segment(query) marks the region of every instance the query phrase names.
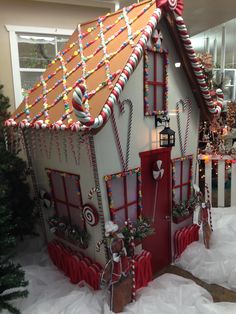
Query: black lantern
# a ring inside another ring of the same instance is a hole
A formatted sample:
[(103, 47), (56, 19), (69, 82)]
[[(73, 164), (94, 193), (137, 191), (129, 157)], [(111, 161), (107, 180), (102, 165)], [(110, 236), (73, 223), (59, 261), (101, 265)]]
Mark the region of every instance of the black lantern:
[(175, 146), (175, 133), (169, 126), (165, 126), (165, 127), (160, 133), (159, 137), (160, 143), (160, 147), (171, 147)]
[(156, 119), (155, 124), (157, 128), (157, 122), (163, 123), (162, 122), (166, 123), (164, 128), (159, 134), (160, 147), (171, 147), (175, 146), (175, 131), (174, 131), (169, 127), (169, 123), (170, 119), (168, 115), (164, 115), (162, 118), (156, 117)]

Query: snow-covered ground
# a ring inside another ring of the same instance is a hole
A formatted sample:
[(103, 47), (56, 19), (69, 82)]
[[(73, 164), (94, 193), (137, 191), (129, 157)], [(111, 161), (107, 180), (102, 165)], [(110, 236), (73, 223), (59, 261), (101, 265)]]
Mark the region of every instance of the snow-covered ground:
[(230, 208), (216, 208), (212, 210), (213, 226), (214, 233), (213, 231), (211, 242), (210, 250), (205, 249), (201, 241), (192, 243), (184, 252), (180, 258), (176, 263), (177, 266), (181, 267), (190, 272), (195, 276), (209, 283), (214, 283), (228, 288), (232, 290), (236, 291), (236, 210), (235, 206)]
[[(20, 252), (16, 258), (23, 266), (26, 273), (26, 277), (29, 281), (28, 289), (30, 293), (27, 299), (15, 300), (14, 304), (21, 310), (22, 314), (106, 314), (110, 313), (106, 300), (106, 295), (103, 291), (93, 292), (86, 286), (72, 285), (64, 275), (58, 271), (48, 258), (46, 250), (42, 248), (41, 244), (37, 245), (33, 242), (27, 242), (21, 247)], [(127, 306), (124, 312), (126, 314), (221, 314), (236, 314), (236, 303), (213, 303), (211, 295), (207, 291), (190, 280), (171, 274), (165, 274), (150, 283), (148, 287), (142, 289), (138, 292), (137, 301)], [(236, 208), (232, 209), (220, 209), (214, 210), (214, 235), (212, 241), (212, 246), (210, 250), (205, 250), (202, 243), (194, 243), (187, 249), (178, 262), (178, 264), (189, 270), (195, 275), (209, 282), (213, 282), (226, 285), (236, 290)], [(25, 251), (29, 252), (27, 255)]]
[[(106, 296), (104, 292), (100, 291), (94, 293), (86, 286), (81, 287), (69, 283), (68, 279), (53, 266), (46, 256), (47, 255), (42, 253), (26, 257), (28, 261), (32, 256), (34, 260), (38, 259), (38, 265), (25, 265), (24, 268), (29, 284), (28, 289), (30, 293), (28, 298), (16, 301), (15, 303), (23, 314), (109, 314), (110, 312), (106, 301)], [(149, 286), (139, 291), (136, 302), (129, 305), (125, 308), (125, 314), (207, 314), (236, 314), (236, 304), (230, 303), (213, 303), (211, 295), (207, 291), (190, 280), (171, 274), (164, 274), (149, 284)]]

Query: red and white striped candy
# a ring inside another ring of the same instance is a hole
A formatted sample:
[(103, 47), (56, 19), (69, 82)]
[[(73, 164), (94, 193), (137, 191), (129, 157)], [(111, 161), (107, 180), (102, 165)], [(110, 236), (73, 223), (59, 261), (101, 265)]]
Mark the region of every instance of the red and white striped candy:
[(26, 128), (27, 128), (31, 125), (30, 124), (27, 119), (23, 119), (19, 124), (19, 127), (23, 129)]
[(201, 91), (203, 97), (207, 105), (209, 112), (213, 114), (219, 115), (221, 112), (223, 104), (223, 94), (221, 90), (218, 90), (217, 95), (217, 100), (214, 102), (210, 93), (207, 83), (206, 83), (204, 74), (202, 69), (202, 65), (201, 65), (196, 57), (196, 55), (191, 43), (191, 41), (187, 31), (186, 25), (185, 25), (182, 17), (178, 16), (176, 19), (176, 23), (179, 34), (182, 41), (186, 50), (187, 54), (189, 58), (195, 75)]
[(14, 119), (11, 118), (5, 121), (5, 126), (9, 127), (10, 126), (15, 126), (17, 124)]
[(40, 129), (42, 126), (44, 122), (43, 120), (39, 120), (34, 123), (34, 126), (36, 129)]

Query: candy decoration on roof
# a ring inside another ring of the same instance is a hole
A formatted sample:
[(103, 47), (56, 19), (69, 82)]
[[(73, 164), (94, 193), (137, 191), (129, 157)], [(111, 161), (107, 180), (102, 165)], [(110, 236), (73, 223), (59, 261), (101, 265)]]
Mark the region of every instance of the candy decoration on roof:
[[(149, 21), (142, 34), (142, 35), (134, 49), (134, 50), (128, 61), (119, 78), (107, 101), (97, 118), (92, 118), (89, 110), (85, 111), (83, 107), (79, 103), (76, 109), (78, 109), (77, 116), (80, 122), (84, 125), (91, 128), (99, 128), (107, 121), (110, 116), (113, 109), (113, 105), (117, 102), (122, 91), (134, 70), (135, 70), (143, 54), (147, 42), (161, 17), (161, 10), (158, 8), (156, 8)], [(76, 100), (73, 96), (73, 106), (75, 107)]]
[(223, 95), (222, 91), (218, 88), (217, 96), (217, 100), (214, 102), (209, 91), (208, 86), (206, 82), (202, 67), (200, 63), (192, 46), (191, 41), (182, 17), (178, 16), (176, 19), (176, 22), (177, 28), (179, 32), (180, 37), (183, 43), (192, 66), (198, 83), (200, 87), (202, 94), (207, 104), (209, 112), (216, 115), (220, 115), (222, 109), (223, 99)]
[(74, 111), (77, 117), (79, 117), (80, 112), (82, 109), (83, 99), (86, 88), (83, 84), (77, 84), (74, 90), (73, 94), (72, 103)]
[(48, 107), (47, 94), (48, 93), (47, 88), (47, 84), (42, 74), (40, 78), (40, 79), (43, 89), (43, 105), (44, 109), (45, 121), (46, 126), (48, 126), (49, 122), (50, 122), (49, 119)]
[(82, 83), (83, 83), (85, 87), (84, 96), (86, 98), (85, 103), (85, 109), (88, 110), (89, 108), (88, 100), (87, 95), (86, 75), (87, 75), (86, 64), (87, 59), (84, 55), (84, 51), (82, 39), (83, 39), (83, 35), (81, 30), (81, 26), (79, 23), (78, 28), (78, 32), (79, 50), (80, 54), (82, 63)]
[(108, 86), (110, 90), (111, 88), (112, 90), (113, 86), (111, 79), (112, 78), (110, 72), (110, 57), (107, 52), (106, 42), (105, 40), (103, 26), (102, 18), (99, 18), (98, 21), (100, 28), (99, 36), (100, 36), (102, 47), (104, 55), (103, 60), (105, 64), (105, 68), (106, 74), (108, 81)]
[(134, 47), (135, 45), (133, 40), (133, 36), (131, 27), (131, 23), (129, 18), (127, 14), (128, 9), (125, 6), (123, 9), (123, 15), (125, 19), (126, 24), (128, 33), (129, 43), (132, 46), (130, 47)]
[(183, 1), (184, 0), (156, 0), (157, 4), (157, 7), (162, 8), (162, 7), (166, 7), (173, 11), (178, 15), (182, 15), (184, 6)]

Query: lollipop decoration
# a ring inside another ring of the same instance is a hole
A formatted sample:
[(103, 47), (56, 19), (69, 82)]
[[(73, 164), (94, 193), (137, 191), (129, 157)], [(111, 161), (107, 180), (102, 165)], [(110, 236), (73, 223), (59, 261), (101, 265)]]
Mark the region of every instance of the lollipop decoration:
[(83, 207), (83, 216), (87, 224), (89, 224), (91, 226), (96, 226), (98, 224), (99, 218), (97, 210), (91, 205), (89, 204), (85, 204)]
[(44, 208), (49, 209), (52, 207), (52, 199), (50, 193), (49, 194), (46, 190), (42, 189), (39, 191), (40, 197), (40, 198), (42, 201)]
[(157, 203), (158, 185), (159, 182), (162, 178), (164, 174), (164, 169), (162, 167), (162, 160), (156, 160), (158, 161), (154, 162), (153, 167), (152, 174), (155, 181), (156, 181), (155, 188), (154, 204), (153, 209), (152, 222), (156, 221), (155, 220), (156, 212)]
[(153, 168), (153, 176), (154, 180), (159, 180), (163, 177), (164, 173), (164, 169), (162, 167), (162, 161), (160, 160), (158, 160), (154, 163)]

